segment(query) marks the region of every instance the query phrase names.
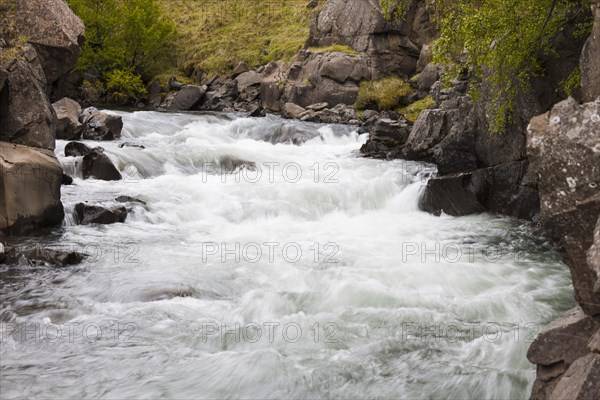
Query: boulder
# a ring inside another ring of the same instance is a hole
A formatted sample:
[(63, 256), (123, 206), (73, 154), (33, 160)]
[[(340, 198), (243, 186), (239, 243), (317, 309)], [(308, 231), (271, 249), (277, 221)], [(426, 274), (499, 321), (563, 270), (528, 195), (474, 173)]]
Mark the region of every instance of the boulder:
[(52, 104), (52, 105), (56, 113), (57, 118), (56, 129), (56, 139), (71, 140), (77, 139), (80, 135), (83, 127), (79, 120), (81, 113), (81, 106), (75, 101), (69, 98), (64, 98)]
[(120, 139), (123, 126), (122, 117), (106, 113), (99, 111), (93, 107), (83, 110), (80, 121), (84, 124), (82, 135), (82, 139), (104, 141)]
[(82, 171), (84, 179), (93, 178), (108, 181), (122, 180), (122, 176), (107, 155), (104, 153), (102, 148), (95, 148), (91, 153), (84, 156), (82, 163)]
[(550, 112), (532, 119), (528, 129), (527, 149), (533, 170), (539, 179), (539, 189), (541, 201), (541, 220), (548, 233), (557, 243), (564, 260), (570, 268), (572, 272), (576, 298), (583, 310), (590, 315), (600, 315), (600, 292), (594, 290), (599, 281), (595, 266), (588, 263), (586, 254), (594, 243), (594, 233), (600, 213), (600, 145), (600, 99), (594, 102), (579, 105), (574, 99), (570, 98), (554, 106)]
[(600, 361), (600, 355), (596, 354), (589, 354), (574, 362), (560, 379), (549, 397), (550, 399), (563, 400), (592, 400), (600, 398)]
[(83, 143), (79, 142), (69, 142), (65, 147), (65, 156), (70, 157), (82, 157), (92, 153), (92, 149)]
[(242, 74), (249, 71), (248, 67), (245, 62), (242, 61), (238, 63), (238, 65), (234, 68), (233, 72), (233, 76), (236, 77), (241, 74)]
[(282, 111), (282, 115), (286, 118), (299, 119), (302, 114), (306, 112), (306, 109), (296, 104), (287, 102), (289, 103), (284, 103), (284, 107)]
[(127, 217), (127, 209), (123, 206), (118, 206), (106, 207), (98, 205), (91, 205), (83, 203), (77, 203), (74, 208), (76, 217), (77, 223), (82, 225), (97, 224), (103, 224), (124, 223)]
[(380, 118), (375, 123), (369, 134), (369, 138), (366, 144), (361, 148), (361, 152), (365, 155), (378, 158), (386, 158), (388, 154), (404, 144), (410, 135), (410, 128), (406, 122), (384, 118)]
[(174, 77), (170, 77), (168, 81), (168, 83), (170, 90), (174, 90), (176, 91), (180, 90), (183, 86), (184, 85), (180, 82)]
[(61, 0), (46, 0), (42, 1), (30, 0), (17, 0), (16, 24), (21, 34), (27, 37), (28, 42), (34, 46), (40, 58), (48, 85), (50, 85), (61, 77), (69, 73), (78, 60), (85, 37), (84, 23), (73, 13), (65, 1)]
[(490, 212), (530, 220), (537, 219), (539, 205), (536, 188), (525, 185), (524, 177), (527, 173), (527, 161), (521, 161), (488, 168), (478, 169), (472, 172), (446, 175), (430, 179), (419, 202), (419, 206), (421, 210), (437, 215), (443, 213), (454, 216), (461, 216), (485, 212)]
[(424, 1), (411, 2), (407, 7), (406, 18), (399, 20), (391, 20), (386, 18), (381, 10), (379, 2), (371, 0), (331, 0), (326, 2), (311, 28), (310, 35), (306, 45), (316, 47), (326, 47), (335, 44), (345, 44), (357, 51), (367, 54), (378, 75), (374, 79), (382, 76), (400, 74), (406, 77), (414, 74), (422, 45), (431, 41), (435, 36), (435, 31)]
[(172, 102), (168, 108), (170, 110), (175, 110), (186, 111), (196, 109), (200, 104), (204, 98), (206, 92), (200, 86), (192, 85), (184, 85), (180, 90), (175, 96)]
[(64, 211), (60, 199), (60, 190), (63, 171), (53, 152), (15, 144), (0, 142), (0, 232), (14, 235), (30, 233), (39, 228), (49, 227), (62, 223), (64, 216)]
[(7, 71), (4, 86), (0, 93), (0, 141), (10, 142), (42, 149), (53, 150), (55, 146), (55, 139), (54, 135), (56, 120), (55, 113), (49, 102), (45, 93), (45, 81), (37, 78), (43, 79), (31, 64), (25, 61), (14, 61)]
[(258, 73), (255, 71), (249, 71), (242, 73), (238, 76), (235, 79), (238, 85), (238, 89), (240, 93), (244, 92), (253, 87), (259, 87), (264, 77), (263, 75)]
[(588, 352), (587, 344), (594, 333), (600, 328), (600, 324), (591, 317), (585, 314), (581, 308), (577, 307), (562, 314), (539, 334), (528, 350), (527, 357), (531, 363), (547, 366), (562, 362), (569, 366), (579, 358), (585, 356)]
[(38, 263), (59, 267), (71, 266), (80, 264), (86, 257), (86, 255), (72, 251), (61, 251), (48, 248), (36, 247), (35, 249), (27, 252), (23, 255), (31, 262)]
[(62, 175), (62, 179), (61, 184), (66, 186), (74, 184), (73, 183), (73, 178), (63, 173)]
[(580, 63), (582, 91), (583, 101), (591, 102), (600, 96), (600, 0), (590, 0), (594, 21), (592, 32), (585, 45), (581, 54)]

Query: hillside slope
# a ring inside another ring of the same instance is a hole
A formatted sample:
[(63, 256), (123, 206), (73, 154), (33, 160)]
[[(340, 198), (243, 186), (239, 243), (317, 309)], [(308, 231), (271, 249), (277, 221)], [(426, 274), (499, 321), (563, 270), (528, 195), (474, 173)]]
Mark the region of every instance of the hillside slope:
[(179, 68), (189, 76), (196, 69), (210, 74), (230, 72), (241, 60), (251, 67), (282, 59), (290, 59), (302, 48), (307, 38), (314, 9), (307, 7), (308, 0), (271, 0), (259, 2), (252, 0), (160, 0), (167, 17), (171, 18), (177, 24), (179, 35), (176, 44)]

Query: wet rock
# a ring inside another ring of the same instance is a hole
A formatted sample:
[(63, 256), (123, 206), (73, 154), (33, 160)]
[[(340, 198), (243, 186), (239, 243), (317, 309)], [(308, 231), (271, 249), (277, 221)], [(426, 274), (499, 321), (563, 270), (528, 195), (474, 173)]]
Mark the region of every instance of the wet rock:
[(291, 143), (297, 145), (303, 144), (307, 141), (319, 136), (319, 134), (316, 129), (308, 126), (282, 124), (282, 125), (276, 127), (273, 131), (269, 132), (260, 139), (276, 144), (283, 143)]
[(376, 121), (370, 132), (368, 141), (361, 149), (361, 153), (370, 157), (383, 158), (387, 158), (390, 152), (391, 152), (404, 144), (410, 135), (410, 129), (406, 122), (385, 118), (381, 118)]
[(300, 118), (301, 115), (306, 112), (306, 109), (296, 104), (290, 103), (285, 103), (283, 108), (282, 115), (287, 118), (291, 118), (296, 119)]
[(84, 179), (94, 178), (99, 180), (112, 181), (121, 180), (122, 176), (107, 155), (104, 153), (102, 148), (94, 148), (91, 153), (84, 156), (82, 163), (82, 171)]
[(190, 287), (182, 286), (180, 287), (165, 288), (161, 288), (153, 289), (149, 290), (143, 294), (142, 299), (147, 302), (168, 300), (173, 298), (182, 297), (194, 297), (194, 290)]
[(251, 171), (256, 170), (256, 163), (249, 161), (240, 159), (236, 157), (226, 155), (228, 156), (221, 156), (218, 161), (218, 165), (221, 171), (226, 173), (233, 172), (237, 171), (239, 169), (247, 169)]
[(119, 148), (123, 148), (128, 147), (132, 148), (145, 149), (145, 145), (144, 147), (143, 145), (130, 142), (124, 142), (119, 145)]
[(528, 350), (527, 357), (532, 363), (549, 366), (562, 361), (566, 363), (567, 366), (572, 364), (575, 360), (588, 354), (587, 344), (593, 334), (600, 328), (600, 324), (584, 313), (579, 307), (578, 307), (562, 314), (539, 334), (539, 335)]
[(141, 204), (145, 206), (147, 205), (146, 202), (143, 201), (129, 196), (120, 196), (116, 198), (115, 201), (122, 203), (137, 203)]
[(529, 220), (535, 219), (539, 211), (537, 192), (534, 188), (526, 186), (522, 184), (523, 177), (527, 174), (527, 162), (515, 162), (494, 167), (480, 169), (467, 173), (447, 175), (430, 179), (419, 202), (420, 209), (438, 216), (443, 212), (448, 215), (459, 216), (481, 213), (487, 211)]
[(91, 205), (83, 203), (78, 203), (75, 207), (75, 211), (77, 223), (82, 225), (95, 224), (106, 224), (121, 223), (125, 222), (127, 215), (127, 209), (123, 206), (106, 207), (97, 205)]
[(81, 121), (84, 126), (82, 134), (83, 139), (103, 141), (115, 140), (120, 138), (123, 126), (122, 117), (120, 116), (112, 115), (99, 111), (93, 107), (91, 107), (84, 110), (81, 115)]
[(69, 142), (65, 147), (65, 156), (70, 157), (82, 157), (88, 155), (92, 153), (92, 149), (83, 143), (79, 142)]
[(168, 108), (170, 110), (175, 110), (186, 111), (196, 109), (200, 104), (204, 98), (206, 92), (200, 86), (190, 85), (184, 85), (180, 90), (175, 96), (172, 102)]
[(72, 185), (73, 183), (73, 178), (63, 173), (62, 175), (62, 179), (61, 184), (64, 185)]
[(86, 257), (85, 255), (77, 252), (62, 251), (46, 248), (36, 247), (35, 249), (26, 253), (25, 256), (28, 260), (38, 263), (42, 263), (54, 266), (61, 267), (76, 265), (80, 264)]
[(4, 142), (0, 142), (0, 232), (11, 235), (26, 234), (40, 228), (49, 227), (62, 223), (64, 212), (60, 197), (60, 191), (63, 171), (53, 151), (18, 145)]
[(83, 126), (79, 120), (81, 113), (81, 106), (74, 100), (68, 98), (64, 98), (52, 104), (57, 116), (56, 131), (56, 138), (64, 140), (73, 140), (78, 138), (83, 130)]

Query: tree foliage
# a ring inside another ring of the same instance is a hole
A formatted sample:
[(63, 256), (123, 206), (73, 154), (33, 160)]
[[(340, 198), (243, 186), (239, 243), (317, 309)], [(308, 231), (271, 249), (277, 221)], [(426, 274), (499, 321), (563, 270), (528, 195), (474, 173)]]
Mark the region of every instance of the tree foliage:
[[(460, 74), (466, 73), (472, 78), (471, 95), (476, 99), (480, 95), (483, 84), (491, 99), (488, 103), (488, 120), (492, 131), (500, 131), (509, 123), (517, 96), (530, 85), (531, 78), (543, 74), (539, 61), (541, 55), (553, 54), (552, 40), (561, 29), (576, 15), (589, 12), (589, 0), (425, 0), (435, 18), (441, 34), (434, 47), (434, 62), (444, 65), (448, 73), (447, 78), (452, 79)], [(403, 13), (413, 2), (409, 0), (379, 0), (386, 18), (394, 18), (400, 9)], [(577, 76), (576, 71), (566, 84), (572, 89)]]
[(175, 24), (163, 17), (160, 7), (156, 0), (67, 0), (74, 11), (85, 22), (87, 39), (78, 66), (80, 70), (94, 69), (104, 77), (108, 72), (116, 69), (124, 71), (131, 71), (148, 79), (171, 63), (170, 54), (176, 35)]

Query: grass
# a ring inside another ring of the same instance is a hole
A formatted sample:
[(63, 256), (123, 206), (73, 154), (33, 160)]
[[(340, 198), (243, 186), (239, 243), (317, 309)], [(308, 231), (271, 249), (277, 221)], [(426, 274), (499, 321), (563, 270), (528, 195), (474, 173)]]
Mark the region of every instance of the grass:
[(317, 47), (312, 47), (308, 49), (311, 52), (315, 53), (336, 52), (340, 52), (345, 53), (351, 55), (356, 55), (360, 53), (356, 51), (349, 46), (345, 45), (336, 44), (331, 46), (326, 47), (322, 47), (316, 48)]
[(408, 96), (414, 92), (414, 89), (400, 78), (391, 76), (375, 81), (365, 81), (361, 82), (357, 99), (355, 105), (357, 109), (362, 110), (368, 109), (385, 110), (392, 110), (407, 105)]
[(405, 107), (397, 109), (397, 113), (404, 115), (407, 121), (411, 123), (415, 123), (418, 118), (423, 110), (427, 109), (427, 108), (435, 103), (434, 99), (430, 95), (409, 105)]
[(188, 76), (195, 70), (200, 70), (208, 74), (229, 74), (241, 60), (252, 68), (272, 61), (292, 59), (304, 45), (308, 36), (312, 13), (318, 11), (307, 8), (307, 0), (282, 0), (262, 2), (250, 0), (159, 0), (166, 16), (176, 23), (179, 36), (176, 43), (176, 50), (180, 69)]

